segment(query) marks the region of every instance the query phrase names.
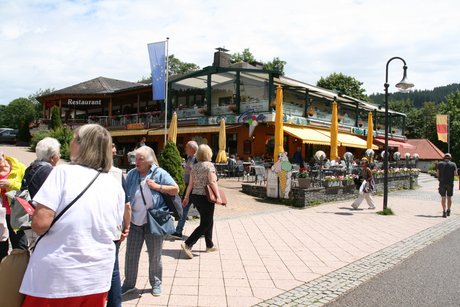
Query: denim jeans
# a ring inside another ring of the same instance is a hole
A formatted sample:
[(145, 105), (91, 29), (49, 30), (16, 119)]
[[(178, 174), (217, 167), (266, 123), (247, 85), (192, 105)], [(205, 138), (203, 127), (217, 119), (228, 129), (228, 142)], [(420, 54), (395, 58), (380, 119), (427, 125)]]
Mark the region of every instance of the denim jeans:
[(190, 201), (189, 204), (185, 207), (183, 209), (183, 213), (181, 217), (178, 222), (177, 226), (176, 227), (176, 233), (182, 234), (183, 230), (188, 214), (189, 210), (192, 205)]
[(111, 287), (108, 293), (107, 300), (107, 307), (120, 307), (122, 306), (121, 283), (119, 269), (119, 265), (118, 258), (119, 248), (120, 244), (119, 241), (114, 241), (115, 247), (116, 245), (115, 256), (115, 260), (113, 272), (112, 276)]

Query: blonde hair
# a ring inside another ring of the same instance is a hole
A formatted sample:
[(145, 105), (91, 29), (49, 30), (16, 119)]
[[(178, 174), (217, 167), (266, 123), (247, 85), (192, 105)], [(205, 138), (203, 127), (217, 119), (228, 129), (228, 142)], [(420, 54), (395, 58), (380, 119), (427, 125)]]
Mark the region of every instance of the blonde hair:
[(72, 158), (72, 162), (86, 166), (97, 170), (100, 169), (105, 172), (108, 172), (112, 166), (113, 161), (112, 146), (112, 139), (110, 133), (103, 127), (97, 124), (87, 124), (74, 129), (74, 139), (80, 146), (78, 153)]
[(211, 148), (207, 145), (206, 144), (202, 144), (198, 146), (198, 149), (196, 155), (196, 159), (201, 162), (206, 161), (211, 161), (213, 153)]

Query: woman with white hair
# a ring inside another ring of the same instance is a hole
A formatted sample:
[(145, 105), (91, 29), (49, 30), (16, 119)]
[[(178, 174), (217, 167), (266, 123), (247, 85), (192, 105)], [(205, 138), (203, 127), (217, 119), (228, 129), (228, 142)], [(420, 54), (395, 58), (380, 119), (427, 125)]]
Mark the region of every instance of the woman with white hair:
[(41, 236), (31, 256), (19, 292), (26, 295), (23, 307), (51, 306), (78, 306), (105, 307), (107, 294), (110, 287), (115, 260), (115, 246), (113, 242), (120, 238), (125, 202), (125, 195), (119, 180), (108, 173), (112, 166), (111, 134), (103, 127), (96, 124), (87, 124), (75, 129), (70, 146), (71, 163), (56, 166), (45, 181), (32, 200), (37, 203), (32, 222), (32, 230)]
[(26, 169), (21, 188), (22, 191), (27, 189), (29, 192), (31, 198), (33, 198), (40, 188), (52, 170), (56, 165), (60, 159), (60, 144), (58, 140), (54, 138), (50, 137), (46, 137), (38, 142), (35, 149), (37, 159)]
[(147, 222), (147, 209), (153, 207), (164, 211), (169, 210), (161, 194), (164, 193), (171, 195), (175, 195), (179, 192), (179, 187), (168, 172), (158, 167), (158, 163), (153, 149), (144, 145), (135, 150), (135, 154), (136, 168), (130, 170), (127, 176), (127, 187), (132, 210), (131, 221), (131, 225), (127, 241), (125, 261), (125, 279), (122, 288), (122, 296), (135, 290), (138, 271), (140, 254), (145, 240), (149, 259), (149, 281), (152, 287), (152, 295), (157, 296), (161, 295), (162, 274), (162, 264), (161, 259), (164, 235), (152, 233)]

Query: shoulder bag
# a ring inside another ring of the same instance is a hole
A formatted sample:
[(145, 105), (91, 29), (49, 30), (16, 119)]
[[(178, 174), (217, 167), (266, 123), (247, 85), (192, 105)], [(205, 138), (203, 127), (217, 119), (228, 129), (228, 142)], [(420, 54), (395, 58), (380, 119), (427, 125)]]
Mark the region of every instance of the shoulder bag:
[[(158, 209), (154, 208), (146, 208), (147, 219), (149, 227), (149, 230), (152, 235), (161, 236), (170, 235), (175, 232), (175, 228), (173, 218), (170, 212)], [(145, 197), (143, 191), (142, 184), (140, 181), (139, 187), (143, 201), (145, 206), (147, 206)]]
[[(215, 195), (214, 191), (211, 186), (212, 185), (208, 184), (205, 189), (207, 197), (209, 202), (216, 204), (217, 197), (217, 195)], [(225, 194), (223, 190), (219, 188), (218, 188), (222, 203), (217, 203), (218, 204), (225, 206), (227, 205), (227, 199)]]
[[(14, 249), (9, 255), (4, 258), (0, 264), (0, 306), (5, 306), (12, 307), (21, 306), (24, 299), (24, 294), (20, 293), (19, 290), (29, 261), (30, 255), (28, 250)], [(83, 191), (58, 214), (53, 220), (47, 231), (37, 239), (33, 247), (30, 248), (32, 252), (40, 240), (48, 233), (51, 228), (62, 215), (81, 197), (94, 182), (101, 172), (99, 170), (96, 175)]]

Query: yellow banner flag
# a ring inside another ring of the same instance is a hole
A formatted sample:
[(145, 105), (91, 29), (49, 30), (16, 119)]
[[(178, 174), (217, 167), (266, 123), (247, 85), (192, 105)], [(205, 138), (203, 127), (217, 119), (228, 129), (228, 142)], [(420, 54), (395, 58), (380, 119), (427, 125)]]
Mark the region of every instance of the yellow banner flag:
[(436, 115), (436, 126), (437, 130), (438, 140), (444, 142), (448, 143), (448, 115), (438, 115), (440, 114)]

